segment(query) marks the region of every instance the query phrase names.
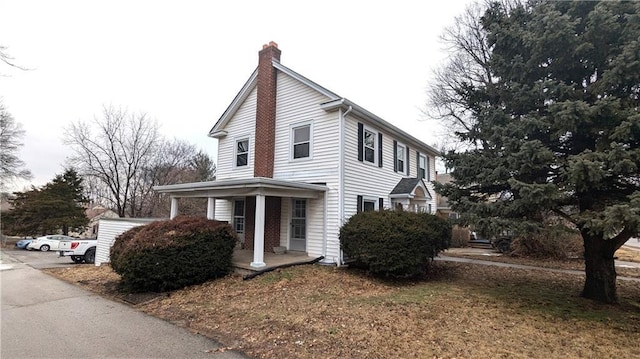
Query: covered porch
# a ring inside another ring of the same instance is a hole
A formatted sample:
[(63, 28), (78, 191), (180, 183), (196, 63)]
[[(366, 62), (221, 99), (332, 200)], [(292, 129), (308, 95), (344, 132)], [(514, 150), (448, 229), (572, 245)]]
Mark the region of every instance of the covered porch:
[(323, 184), (312, 184), (300, 182), (286, 181), (260, 177), (179, 184), (153, 187), (155, 191), (169, 195), (171, 199), (171, 205), (170, 218), (175, 218), (179, 213), (178, 198), (207, 198), (207, 218), (232, 222), (235, 215), (224, 214), (216, 216), (216, 199), (231, 202), (238, 198), (252, 199), (247, 201), (248, 221), (242, 225), (247, 229), (243, 232), (250, 237), (243, 240), (250, 241), (249, 247), (253, 251), (235, 251), (240, 254), (234, 254), (234, 266), (240, 268), (246, 267), (251, 270), (261, 270), (284, 261), (294, 261), (309, 259), (306, 252), (281, 254), (270, 253), (271, 248), (265, 248), (265, 237), (270, 246), (276, 238), (280, 242), (281, 212), (281, 203), (283, 198), (298, 199), (302, 201), (309, 199), (321, 199), (326, 212), (327, 203), (326, 198), (327, 185)]

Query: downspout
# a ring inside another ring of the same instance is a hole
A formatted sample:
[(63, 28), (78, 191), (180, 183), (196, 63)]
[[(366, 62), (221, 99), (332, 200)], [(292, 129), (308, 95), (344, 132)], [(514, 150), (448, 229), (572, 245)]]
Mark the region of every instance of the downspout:
[(327, 191), (323, 191), (323, 208), (324, 212), (323, 219), (323, 244), (322, 255), (325, 259), (326, 258), (327, 246), (327, 217), (328, 213), (327, 204)]
[[(350, 104), (348, 108), (344, 113), (340, 109), (339, 136), (340, 145), (339, 148), (339, 211), (338, 216), (339, 214), (338, 222), (341, 227), (344, 223), (344, 184), (345, 186), (344, 176), (345, 148), (345, 128), (346, 116), (354, 109)], [(335, 261), (337, 266), (340, 266), (342, 264), (343, 260), (342, 250), (339, 248), (339, 257)]]

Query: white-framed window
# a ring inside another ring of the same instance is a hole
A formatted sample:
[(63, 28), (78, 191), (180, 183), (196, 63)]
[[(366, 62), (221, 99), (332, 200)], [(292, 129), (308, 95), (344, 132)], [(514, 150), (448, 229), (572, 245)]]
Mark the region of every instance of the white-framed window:
[(371, 196), (365, 196), (357, 195), (357, 212), (374, 211), (378, 210), (382, 208), (384, 199)]
[(369, 211), (375, 211), (377, 206), (378, 201), (377, 199), (367, 198), (363, 198), (363, 210), (364, 212)]
[(377, 152), (377, 143), (378, 137), (377, 133), (369, 129), (365, 128), (364, 130), (363, 143), (364, 155), (363, 157), (364, 161), (376, 164)]
[(396, 171), (400, 173), (406, 174), (407, 172), (408, 167), (407, 154), (407, 148), (404, 144), (397, 143), (396, 146)]
[(291, 126), (291, 133), (290, 137), (291, 141), (291, 159), (294, 160), (303, 159), (307, 159), (312, 158), (312, 144), (313, 132), (311, 123), (300, 124)]
[(233, 214), (233, 227), (236, 233), (240, 234), (244, 234), (245, 228), (245, 203), (246, 205), (245, 199), (235, 199), (233, 203), (234, 203)]
[(244, 138), (235, 140), (235, 167), (241, 167), (248, 166), (249, 160), (249, 142), (250, 144), (249, 138)]
[(424, 155), (419, 155), (418, 162), (419, 160), (418, 169), (418, 177), (423, 179), (427, 179), (427, 157)]

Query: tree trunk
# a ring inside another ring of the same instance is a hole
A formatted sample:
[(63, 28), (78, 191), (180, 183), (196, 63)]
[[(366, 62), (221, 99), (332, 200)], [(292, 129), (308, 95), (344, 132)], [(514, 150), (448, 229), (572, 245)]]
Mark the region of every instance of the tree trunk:
[(584, 252), (586, 278), (583, 289), (582, 296), (586, 298), (607, 303), (617, 303), (616, 280), (616, 274), (614, 258), (615, 246), (602, 238), (587, 235), (583, 234), (585, 254)]

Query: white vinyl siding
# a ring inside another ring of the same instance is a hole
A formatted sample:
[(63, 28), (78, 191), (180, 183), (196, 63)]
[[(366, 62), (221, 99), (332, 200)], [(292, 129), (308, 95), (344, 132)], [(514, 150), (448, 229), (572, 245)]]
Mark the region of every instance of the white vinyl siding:
[[(257, 90), (254, 88), (224, 129), (228, 134), (227, 136), (218, 140), (218, 157), (216, 163), (216, 179), (221, 180), (237, 178), (249, 178), (253, 177), (255, 138), (255, 124), (256, 108)], [(237, 140), (249, 138), (249, 143), (248, 166), (236, 167), (236, 160)]]
[(118, 236), (130, 229), (138, 226), (145, 225), (154, 221), (165, 220), (161, 218), (157, 219), (118, 218), (104, 218), (99, 220), (98, 234), (97, 239), (96, 250), (95, 265), (99, 266), (103, 263), (110, 263), (110, 249)]
[[(390, 207), (389, 194), (402, 178), (408, 175), (394, 171), (393, 159), (394, 155), (394, 140), (408, 148), (406, 152), (409, 158), (405, 165), (405, 174), (407, 169), (410, 177), (416, 177), (416, 150), (431, 158), (429, 170), (433, 177), (435, 170), (433, 163), (433, 156), (428, 154), (427, 148), (421, 148), (403, 138), (394, 138), (391, 134), (378, 130), (383, 136), (382, 150), (383, 168), (373, 167), (369, 164), (358, 161), (358, 121), (363, 122), (362, 118), (358, 119), (354, 116), (348, 116), (345, 122), (344, 197), (344, 216), (341, 220), (343, 224), (351, 216), (357, 212), (357, 199), (359, 195), (365, 198), (384, 198), (385, 209)], [(432, 197), (431, 203), (435, 209), (435, 193), (431, 183), (424, 181)]]
[(233, 202), (231, 200), (221, 199), (216, 199), (215, 209), (215, 213), (214, 218), (219, 221), (224, 221), (230, 224), (232, 224), (233, 217), (232, 219)]
[[(338, 198), (339, 178), (338, 171), (339, 155), (337, 139), (339, 138), (339, 125), (337, 112), (328, 113), (320, 108), (320, 104), (330, 99), (285, 74), (278, 72), (278, 89), (276, 103), (276, 131), (274, 161), (274, 179), (326, 184), (328, 189), (327, 227), (326, 231), (327, 247), (325, 262), (333, 262), (337, 260), (340, 252), (338, 235), (340, 226), (338, 215)], [(324, 222), (324, 200), (321, 192), (319, 198), (307, 200), (307, 253), (311, 256), (323, 256), (323, 243), (325, 235)], [(310, 157), (306, 159), (293, 159), (292, 148), (292, 129), (310, 123)], [(283, 198), (281, 217), (281, 245), (288, 246), (291, 213), (290, 206), (290, 198)]]

